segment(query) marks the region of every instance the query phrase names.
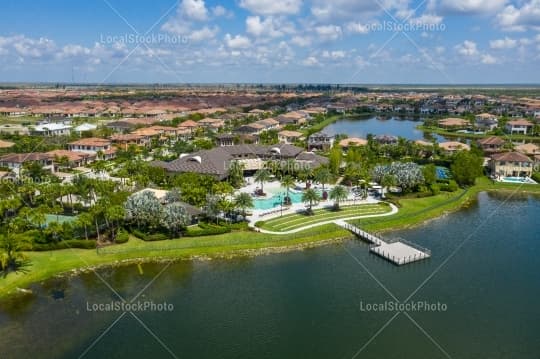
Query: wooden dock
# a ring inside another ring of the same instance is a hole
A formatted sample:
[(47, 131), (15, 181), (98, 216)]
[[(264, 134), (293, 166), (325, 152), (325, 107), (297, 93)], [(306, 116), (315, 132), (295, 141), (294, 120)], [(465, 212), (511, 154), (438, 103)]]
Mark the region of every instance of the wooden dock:
[(390, 240), (374, 235), (362, 230), (359, 228), (344, 221), (335, 221), (336, 224), (352, 232), (361, 238), (371, 243), (370, 247), (370, 251), (388, 260), (397, 265), (402, 265), (429, 258), (431, 255), (431, 251), (418, 245), (404, 240), (400, 238)]

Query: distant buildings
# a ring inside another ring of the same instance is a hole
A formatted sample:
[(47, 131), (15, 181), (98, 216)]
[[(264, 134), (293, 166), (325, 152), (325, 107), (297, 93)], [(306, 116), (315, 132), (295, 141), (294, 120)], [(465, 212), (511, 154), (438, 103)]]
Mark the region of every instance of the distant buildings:
[(303, 139), (303, 135), (301, 132), (284, 130), (285, 131), (280, 131), (278, 134), (278, 139), (280, 143), (288, 144), (292, 144), (302, 139)]

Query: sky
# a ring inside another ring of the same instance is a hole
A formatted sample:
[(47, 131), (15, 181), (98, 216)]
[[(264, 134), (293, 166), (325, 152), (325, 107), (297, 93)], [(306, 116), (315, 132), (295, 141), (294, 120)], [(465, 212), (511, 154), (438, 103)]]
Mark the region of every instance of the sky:
[(540, 0), (234, 0), (228, 1), (206, 0), (101, 0), (83, 1), (61, 0), (2, 0), (0, 4), (0, 82), (125, 83), (341, 83), (364, 84), (469, 84), (540, 83)]

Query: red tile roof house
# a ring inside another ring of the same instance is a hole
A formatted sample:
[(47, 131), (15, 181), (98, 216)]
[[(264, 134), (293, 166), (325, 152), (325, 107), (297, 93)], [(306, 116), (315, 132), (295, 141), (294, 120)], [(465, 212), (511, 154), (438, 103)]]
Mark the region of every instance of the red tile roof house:
[(481, 147), (484, 152), (488, 153), (492, 153), (499, 152), (503, 149), (503, 145), (506, 144), (504, 140), (500, 138), (495, 136), (491, 136), (491, 137), (484, 138), (477, 141), (478, 143)]
[(518, 152), (506, 152), (504, 153), (495, 154), (491, 156), (490, 165), (491, 173), (498, 177), (512, 176), (513, 177), (531, 177), (533, 170), (533, 161), (527, 156)]
[[(54, 150), (46, 153), (48, 155), (49, 155), (53, 163), (54, 169), (57, 170), (60, 165), (71, 168), (84, 166), (94, 161), (96, 157), (95, 153), (93, 154), (84, 152), (63, 150)], [(64, 157), (67, 161), (67, 163), (63, 164)]]
[(84, 138), (67, 144), (69, 151), (82, 152), (95, 155), (100, 152), (103, 156), (103, 159), (111, 159), (115, 157), (115, 150), (112, 146), (112, 141), (107, 139), (97, 138)]
[(520, 119), (516, 120), (508, 121), (505, 126), (506, 131), (511, 134), (528, 134), (532, 132), (534, 125), (533, 123), (524, 119)]
[(24, 164), (28, 162), (37, 162), (41, 164), (45, 169), (53, 170), (51, 156), (45, 153), (19, 153), (15, 154), (9, 154), (0, 156), (0, 167), (5, 167), (10, 169), (14, 173), (18, 176), (22, 175), (21, 174), (21, 170)]

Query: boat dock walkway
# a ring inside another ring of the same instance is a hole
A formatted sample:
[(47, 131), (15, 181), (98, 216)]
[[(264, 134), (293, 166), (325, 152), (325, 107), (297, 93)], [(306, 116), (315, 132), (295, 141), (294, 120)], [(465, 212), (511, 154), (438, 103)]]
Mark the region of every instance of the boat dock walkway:
[(361, 238), (371, 243), (370, 247), (370, 251), (384, 258), (397, 265), (402, 265), (429, 258), (432, 255), (430, 250), (400, 238), (389, 240), (369, 233), (361, 229), (342, 220), (339, 220), (334, 223), (352, 232)]

